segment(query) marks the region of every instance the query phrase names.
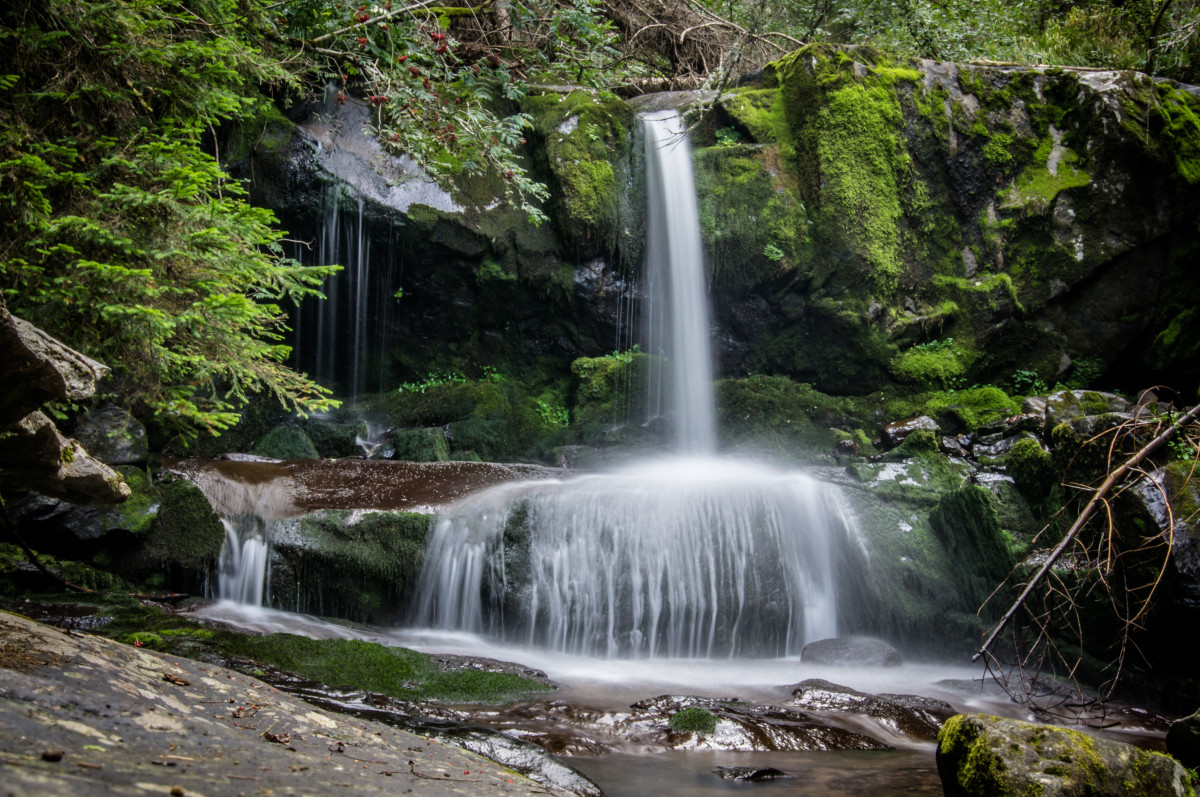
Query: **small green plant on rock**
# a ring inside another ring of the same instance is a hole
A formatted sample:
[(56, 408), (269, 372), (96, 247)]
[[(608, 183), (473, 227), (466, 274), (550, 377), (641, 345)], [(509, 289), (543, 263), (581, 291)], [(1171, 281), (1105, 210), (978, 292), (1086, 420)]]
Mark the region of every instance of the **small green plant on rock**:
[(697, 707), (690, 707), (678, 711), (670, 717), (668, 724), (671, 731), (677, 733), (693, 733), (710, 734), (714, 732), (719, 718), (708, 710)]

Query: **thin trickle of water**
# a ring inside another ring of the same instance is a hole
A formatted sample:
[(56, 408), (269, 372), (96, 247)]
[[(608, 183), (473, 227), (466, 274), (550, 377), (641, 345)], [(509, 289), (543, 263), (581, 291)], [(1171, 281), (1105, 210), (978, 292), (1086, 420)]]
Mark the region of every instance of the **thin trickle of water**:
[(396, 284), (395, 253), (389, 245), (378, 255), (371, 250), (371, 230), (365, 202), (360, 196), (349, 210), (343, 207), (343, 186), (333, 182), (325, 188), (318, 244), (313, 251), (301, 250), (299, 260), (314, 265), (343, 265), (343, 270), (327, 278), (322, 287), (324, 300), (308, 299), (296, 311), (293, 325), (295, 329), (294, 363), (298, 369), (351, 398), (373, 389), (380, 388), (377, 363), (387, 345)]
[(226, 541), (221, 552), (218, 565), (218, 595), (220, 599), (253, 606), (263, 606), (267, 603), (270, 575), (269, 558), (270, 552), (268, 535), (262, 519), (256, 515), (242, 515), (221, 520), (226, 532)]
[(681, 453), (710, 454), (715, 451), (715, 421), (707, 285), (690, 146), (681, 115), (672, 111), (648, 114), (643, 117), (647, 170), (647, 214), (646, 283), (647, 287), (646, 334), (649, 354), (665, 354), (667, 373), (658, 372), (650, 381), (650, 409), (671, 417), (677, 445)]
[(835, 562), (858, 543), (836, 490), (805, 476), (732, 460), (693, 458), (643, 464), (620, 472), (500, 486), (469, 498), (436, 522), (419, 590), (418, 625), (474, 632), (564, 652), (607, 657), (703, 657), (796, 655), (805, 642), (836, 635), (838, 622)]

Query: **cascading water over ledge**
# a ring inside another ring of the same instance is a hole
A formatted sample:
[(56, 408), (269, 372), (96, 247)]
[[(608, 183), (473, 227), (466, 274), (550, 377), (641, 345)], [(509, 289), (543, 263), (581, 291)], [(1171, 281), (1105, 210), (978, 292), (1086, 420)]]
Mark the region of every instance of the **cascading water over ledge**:
[(417, 624), (475, 632), (570, 653), (607, 657), (795, 656), (806, 642), (837, 634), (841, 572), (863, 556), (838, 491), (806, 476), (728, 459), (692, 458), (649, 462), (615, 473), (502, 485), (468, 498), (440, 519), (434, 527), (420, 586)]

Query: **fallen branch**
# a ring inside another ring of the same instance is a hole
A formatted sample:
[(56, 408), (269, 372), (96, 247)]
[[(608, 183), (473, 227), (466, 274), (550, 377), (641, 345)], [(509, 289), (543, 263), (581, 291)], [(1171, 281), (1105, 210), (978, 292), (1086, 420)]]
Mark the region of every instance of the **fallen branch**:
[(1108, 475), (1106, 479), (1095, 489), (1091, 498), (1062, 540), (1051, 553), (1038, 572), (1028, 583), (1020, 595), (999, 621), (972, 660), (976, 661), (987, 652), (992, 644), (1067, 547), (1078, 535), (1095, 508), (1104, 501), (1104, 497), (1123, 475), (1136, 466), (1174, 434), (1180, 428), (1200, 415), (1200, 404), (1178, 419), (1169, 427)]

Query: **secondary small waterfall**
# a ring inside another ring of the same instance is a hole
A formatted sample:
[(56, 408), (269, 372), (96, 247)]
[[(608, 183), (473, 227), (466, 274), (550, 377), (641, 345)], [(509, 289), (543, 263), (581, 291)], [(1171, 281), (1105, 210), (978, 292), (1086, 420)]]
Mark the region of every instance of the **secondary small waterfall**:
[(606, 657), (794, 656), (806, 642), (838, 634), (840, 573), (863, 555), (838, 490), (806, 476), (715, 456), (715, 417), (705, 273), (689, 147), (680, 115), (670, 112), (643, 116), (648, 165), (647, 350), (668, 362), (652, 385), (659, 413), (672, 421), (679, 458), (644, 462), (617, 472), (503, 485), (475, 494), (438, 519), (434, 527), (419, 588), (414, 620), (422, 626), (469, 631), (566, 652)]
[(316, 265), (340, 264), (344, 269), (326, 279), (322, 287), (325, 300), (306, 300), (294, 313), (295, 342), (293, 360), (297, 369), (308, 373), (324, 385), (335, 386), (343, 394), (354, 396), (379, 387), (372, 379), (375, 375), (369, 365), (376, 362), (387, 346), (397, 269), (396, 254), (387, 247), (378, 247), (389, 251), (374, 251), (371, 245), (370, 224), (363, 199), (359, 196), (350, 211), (343, 207), (341, 184), (330, 183), (323, 194), (322, 221), (314, 250), (297, 250), (297, 259)]

